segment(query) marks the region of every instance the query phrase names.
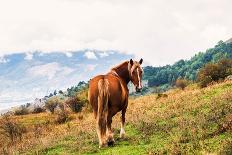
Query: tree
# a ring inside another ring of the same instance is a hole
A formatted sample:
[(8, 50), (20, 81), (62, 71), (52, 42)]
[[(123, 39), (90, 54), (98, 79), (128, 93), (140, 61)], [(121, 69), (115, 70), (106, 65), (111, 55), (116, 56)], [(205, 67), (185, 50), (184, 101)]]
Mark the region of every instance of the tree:
[(49, 98), (53, 96), (53, 94), (51, 92), (48, 97), (49, 97)]
[(63, 94), (63, 91), (61, 90), (59, 90), (59, 94)]
[(55, 97), (57, 95), (57, 91), (55, 90), (53, 94), (54, 94)]

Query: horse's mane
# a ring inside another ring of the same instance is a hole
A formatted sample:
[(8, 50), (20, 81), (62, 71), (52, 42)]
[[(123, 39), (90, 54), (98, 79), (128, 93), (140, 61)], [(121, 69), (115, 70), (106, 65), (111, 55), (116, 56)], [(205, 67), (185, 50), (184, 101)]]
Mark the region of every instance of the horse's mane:
[(128, 64), (129, 61), (124, 61), (126, 62), (123, 62), (120, 64), (110, 69), (112, 70), (116, 70), (122, 66)]

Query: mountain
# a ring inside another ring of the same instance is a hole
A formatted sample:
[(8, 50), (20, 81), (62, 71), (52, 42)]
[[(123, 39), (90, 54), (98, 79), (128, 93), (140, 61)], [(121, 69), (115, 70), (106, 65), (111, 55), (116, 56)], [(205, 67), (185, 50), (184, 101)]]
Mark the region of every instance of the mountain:
[(225, 43), (232, 43), (232, 38), (228, 39), (230, 40), (225, 41)]
[(126, 60), (133, 58), (133, 56), (120, 53), (116, 51), (109, 50), (109, 51), (84, 50), (82, 51), (62, 52), (58, 52), (46, 53), (37, 51), (33, 52), (26, 53), (10, 54), (0, 58), (0, 111), (4, 109), (34, 101), (35, 98), (41, 98), (47, 95), (55, 90), (66, 90), (67, 88), (78, 84), (79, 81), (88, 81), (90, 77), (91, 77), (97, 74), (102, 74), (106, 72), (114, 65)]
[(208, 49), (205, 53), (201, 52), (192, 57), (190, 60), (180, 60), (172, 65), (168, 65), (160, 67), (154, 67), (150, 66), (144, 67), (144, 79), (149, 81), (148, 82), (148, 86), (152, 87), (155, 86), (167, 85), (168, 86), (172, 85), (179, 77), (188, 79), (193, 81), (196, 80), (196, 75), (199, 69), (203, 67), (206, 64), (210, 62), (216, 62), (221, 59), (224, 58), (232, 58), (232, 43), (228, 42), (219, 41), (217, 45), (213, 48)]

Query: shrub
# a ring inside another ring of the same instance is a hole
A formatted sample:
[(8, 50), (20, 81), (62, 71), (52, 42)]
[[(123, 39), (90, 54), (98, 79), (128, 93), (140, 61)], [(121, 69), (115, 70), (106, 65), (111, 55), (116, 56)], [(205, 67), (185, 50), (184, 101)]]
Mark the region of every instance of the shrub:
[(60, 103), (61, 105), (61, 101), (59, 97), (55, 96), (50, 98), (49, 98), (45, 104), (46, 109), (48, 109), (53, 115), (55, 110), (55, 109)]
[(65, 123), (70, 120), (71, 120), (71, 116), (70, 118), (69, 115), (67, 111), (62, 111), (58, 112), (56, 120), (56, 123), (61, 124)]
[(21, 140), (22, 138), (23, 133), (27, 132), (26, 131), (25, 127), (19, 124), (12, 119), (11, 120), (9, 116), (3, 116), (3, 117), (0, 123), (1, 125), (0, 124), (0, 129), (2, 130), (1, 134), (5, 135), (7, 137), (12, 141), (10, 142), (14, 142), (18, 139)]
[(219, 75), (220, 77), (218, 78), (225, 79), (227, 76), (232, 75), (232, 60), (230, 59), (223, 59), (221, 60), (217, 63), (219, 71)]
[(89, 91), (88, 87), (83, 88), (81, 91), (80, 91), (77, 93), (75, 97), (77, 97), (81, 102), (82, 100), (83, 104), (86, 104), (84, 105), (88, 108), (91, 108), (88, 101), (88, 89)]
[(34, 108), (32, 112), (33, 113), (41, 113), (46, 111), (46, 109), (42, 107), (38, 106), (34, 107)]
[(216, 75), (218, 75), (218, 69), (216, 65), (214, 64), (207, 64), (206, 66), (201, 69), (200, 70), (197, 75), (197, 81), (198, 81), (201, 88), (205, 87), (210, 83), (215, 80)]
[(29, 114), (29, 111), (26, 105), (21, 105), (19, 108), (14, 111), (14, 115), (24, 115)]
[(176, 87), (182, 89), (183, 91), (188, 84), (188, 81), (185, 79), (177, 79), (175, 83)]
[(169, 96), (166, 94), (158, 93), (156, 99), (163, 98), (167, 98)]
[(78, 113), (76, 112), (80, 112), (82, 110), (82, 106), (83, 107), (85, 102), (82, 100), (81, 100), (77, 97), (71, 97), (73, 98), (69, 98), (66, 102), (66, 105), (69, 106), (72, 111)]
[(217, 63), (213, 64), (213, 63), (206, 64), (203, 68), (201, 68), (197, 75), (197, 80), (199, 83), (200, 87), (205, 87), (210, 83), (214, 81), (217, 82), (220, 80), (222, 81), (224, 79), (228, 76), (232, 74), (232, 60), (230, 59), (222, 59)]

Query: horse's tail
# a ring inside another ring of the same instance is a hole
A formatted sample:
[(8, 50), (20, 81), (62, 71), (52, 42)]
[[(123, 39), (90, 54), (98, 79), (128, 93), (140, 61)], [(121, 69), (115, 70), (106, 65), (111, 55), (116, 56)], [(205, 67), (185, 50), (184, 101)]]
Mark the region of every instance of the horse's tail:
[(99, 92), (98, 99), (98, 106), (97, 121), (97, 125), (98, 133), (101, 138), (103, 143), (104, 143), (104, 139), (106, 134), (107, 118), (108, 112), (108, 108), (109, 92), (109, 84), (108, 80), (103, 78), (104, 79), (100, 79), (98, 83), (98, 88)]

